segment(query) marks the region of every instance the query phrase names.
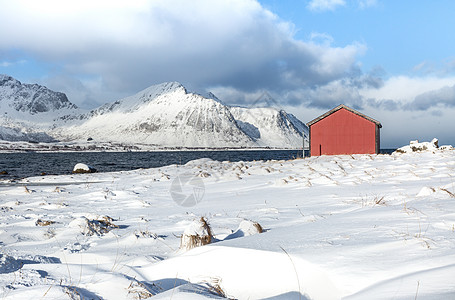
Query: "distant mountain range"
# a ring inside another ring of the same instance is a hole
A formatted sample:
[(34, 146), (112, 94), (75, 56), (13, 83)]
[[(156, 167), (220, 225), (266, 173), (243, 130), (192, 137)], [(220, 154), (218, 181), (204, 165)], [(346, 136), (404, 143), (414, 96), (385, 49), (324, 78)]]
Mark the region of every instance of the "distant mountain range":
[(212, 148), (254, 148), (261, 147), (284, 148), (302, 148), (302, 135), (308, 136), (308, 127), (292, 115), (274, 108), (252, 108), (232, 107), (224, 104), (212, 94), (205, 96), (189, 92), (178, 82), (170, 82), (152, 86), (132, 96), (102, 106), (90, 111), (81, 110), (69, 101), (65, 94), (53, 91), (36, 84), (23, 84), (10, 76), (0, 75), (0, 139), (11, 141), (24, 141), (47, 142), (53, 141), (78, 142), (90, 140), (97, 142), (107, 142), (133, 144), (137, 143), (163, 147)]

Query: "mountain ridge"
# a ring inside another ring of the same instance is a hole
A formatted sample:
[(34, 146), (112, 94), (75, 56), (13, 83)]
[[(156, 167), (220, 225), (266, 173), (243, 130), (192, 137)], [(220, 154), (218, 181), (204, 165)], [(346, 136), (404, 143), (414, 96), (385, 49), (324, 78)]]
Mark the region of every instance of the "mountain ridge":
[[(214, 95), (210, 93), (204, 95), (188, 91), (183, 85), (177, 82), (169, 82), (153, 85), (133, 95), (101, 106), (90, 111), (82, 111), (69, 101), (64, 93), (52, 91), (43, 86), (23, 84), (11, 77), (6, 75), (0, 76), (0, 82), (8, 82), (8, 84), (0, 84), (0, 105), (16, 102), (17, 106), (10, 106), (9, 111), (17, 111), (7, 117), (3, 116), (0, 120), (0, 139), (9, 140), (32, 140), (45, 142), (55, 140), (67, 142), (92, 140), (102, 142), (125, 143), (138, 143), (152, 145), (158, 147), (223, 148), (253, 148), (260, 147), (301, 148), (303, 135), (309, 136), (306, 125), (299, 121), (296, 117), (281, 110), (270, 108), (250, 108), (232, 107), (224, 104)], [(35, 98), (41, 105), (32, 108)], [(17, 96), (18, 92), (22, 97)]]

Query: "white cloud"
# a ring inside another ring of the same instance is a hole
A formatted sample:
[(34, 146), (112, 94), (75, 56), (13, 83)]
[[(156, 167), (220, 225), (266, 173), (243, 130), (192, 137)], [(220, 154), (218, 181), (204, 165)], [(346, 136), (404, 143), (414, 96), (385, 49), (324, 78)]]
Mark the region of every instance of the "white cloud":
[(366, 9), (366, 8), (375, 6), (379, 3), (378, 2), (377, 0), (358, 0), (359, 6), (362, 9)]
[(313, 11), (322, 11), (333, 10), (340, 6), (344, 6), (347, 3), (343, 0), (311, 0), (308, 4), (308, 8)]
[(1, 62), (0, 63), (0, 67), (8, 67), (12, 65), (12, 63), (7, 61), (3, 61)]
[(419, 77), (395, 76), (386, 80), (381, 88), (368, 88), (362, 89), (358, 92), (366, 99), (370, 98), (378, 100), (394, 100), (400, 103), (405, 104), (412, 102), (416, 97), (427, 92), (443, 88), (447, 86), (451, 86), (455, 84), (455, 77), (447, 77), (443, 78), (437, 77)]
[(4, 67), (5, 68), (21, 64), (25, 64), (26, 62), (26, 60), (13, 61), (9, 61), (5, 60), (4, 61), (0, 61), (0, 67)]

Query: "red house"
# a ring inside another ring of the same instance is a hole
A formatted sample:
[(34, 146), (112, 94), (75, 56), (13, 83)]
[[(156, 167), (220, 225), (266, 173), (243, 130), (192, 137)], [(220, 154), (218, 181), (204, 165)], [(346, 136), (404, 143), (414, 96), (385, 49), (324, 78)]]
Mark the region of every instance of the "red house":
[(380, 133), (381, 123), (355, 110), (344, 105), (340, 105), (335, 108), (307, 123), (310, 131), (310, 156), (329, 155), (354, 154), (378, 154), (380, 149)]

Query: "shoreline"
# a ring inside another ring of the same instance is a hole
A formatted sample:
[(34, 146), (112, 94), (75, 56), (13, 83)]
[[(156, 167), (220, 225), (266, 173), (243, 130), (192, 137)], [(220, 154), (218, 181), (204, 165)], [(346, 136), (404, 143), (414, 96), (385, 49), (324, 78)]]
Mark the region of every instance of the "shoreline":
[[(302, 151), (302, 148), (269, 147), (182, 147), (178, 146), (174, 147), (169, 146), (163, 147), (144, 144), (120, 144), (107, 142), (97, 143), (45, 143), (41, 142), (37, 143), (33, 142), (22, 142), (0, 141), (0, 153), (26, 153), (30, 152), (41, 153), (83, 152), (168, 152), (191, 151), (265, 151), (269, 150), (282, 151)], [(305, 150), (309, 150), (307, 147)]]

